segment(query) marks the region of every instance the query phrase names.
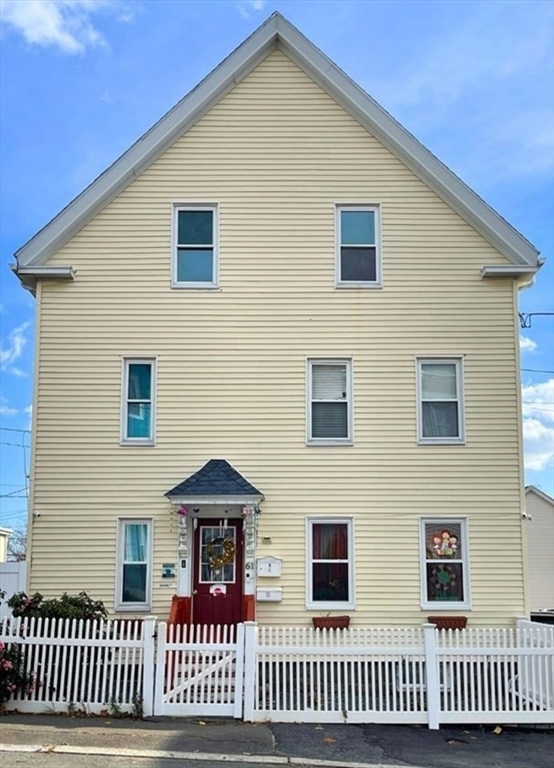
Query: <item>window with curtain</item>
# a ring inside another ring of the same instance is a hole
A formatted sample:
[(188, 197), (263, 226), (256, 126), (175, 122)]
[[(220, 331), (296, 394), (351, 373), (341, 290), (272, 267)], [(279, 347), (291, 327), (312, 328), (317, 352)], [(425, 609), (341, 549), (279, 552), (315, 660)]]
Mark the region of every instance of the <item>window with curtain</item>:
[(427, 442), (434, 443), (463, 442), (462, 372), (460, 359), (419, 359), (418, 363), (419, 393), (419, 442), (423, 443)]
[(173, 287), (188, 287), (192, 288), (213, 287), (217, 286), (217, 207), (213, 205), (196, 205), (190, 207), (176, 206), (174, 212), (175, 250), (173, 268)]
[(155, 366), (153, 360), (138, 360), (126, 359), (124, 363), (124, 396), (122, 426), (122, 442), (131, 443), (143, 443), (152, 444), (154, 437), (154, 372)]
[(352, 442), (351, 415), (351, 361), (325, 361), (311, 360), (309, 364), (308, 443), (347, 442)]
[(428, 519), (422, 521), (421, 541), (422, 564), (422, 606), (448, 610), (455, 608), (469, 607), (469, 594), (467, 528), (466, 519)]
[(354, 607), (353, 584), (352, 534), (350, 519), (309, 519), (308, 524), (308, 577), (307, 602), (308, 606), (333, 608)]
[(337, 236), (337, 285), (342, 287), (350, 285), (375, 286), (380, 286), (379, 231), (379, 208), (375, 206), (337, 206), (336, 214), (337, 218), (336, 226)]
[(135, 609), (150, 610), (151, 550), (151, 520), (120, 520), (118, 535), (118, 591), (116, 603), (117, 610), (127, 607)]

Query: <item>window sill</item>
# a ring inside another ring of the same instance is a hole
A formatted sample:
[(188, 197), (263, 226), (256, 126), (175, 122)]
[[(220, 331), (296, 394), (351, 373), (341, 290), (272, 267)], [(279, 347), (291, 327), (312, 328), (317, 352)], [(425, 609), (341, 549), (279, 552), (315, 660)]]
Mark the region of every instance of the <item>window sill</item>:
[(306, 441), (306, 447), (316, 447), (329, 446), (333, 447), (342, 446), (352, 446), (355, 442), (351, 439), (320, 439), (316, 440), (310, 440)]
[(156, 445), (154, 440), (128, 440), (122, 439), (124, 440), (120, 440), (120, 447), (152, 447)]
[(338, 282), (335, 284), (335, 288), (340, 289), (360, 288), (369, 289), (382, 289), (383, 287), (382, 282)]
[(219, 284), (205, 283), (171, 283), (171, 289), (184, 290), (221, 290)]
[(343, 611), (348, 610), (350, 611), (355, 610), (355, 603), (351, 602), (343, 603), (345, 602), (320, 602), (316, 603), (306, 603), (306, 610), (313, 611)]
[(418, 445), (465, 445), (465, 438), (418, 438)]
[(136, 612), (145, 613), (149, 613), (151, 610), (151, 606), (148, 604), (118, 604), (114, 606), (114, 611), (118, 613), (138, 613)]
[(427, 611), (432, 611), (440, 613), (448, 611), (454, 612), (463, 610), (466, 611), (471, 609), (471, 604), (467, 602), (462, 603), (453, 601), (451, 602), (445, 601), (443, 602), (430, 602), (421, 604), (421, 609)]

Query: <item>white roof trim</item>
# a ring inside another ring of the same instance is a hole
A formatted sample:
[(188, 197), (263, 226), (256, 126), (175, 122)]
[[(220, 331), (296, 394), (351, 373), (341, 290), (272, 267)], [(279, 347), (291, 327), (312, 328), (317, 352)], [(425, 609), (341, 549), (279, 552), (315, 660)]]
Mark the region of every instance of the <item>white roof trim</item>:
[(13, 263), (9, 268), (16, 274), (23, 286), (34, 295), (36, 295), (36, 288), (37, 280), (42, 279), (65, 280), (74, 280), (75, 272), (71, 266), (47, 266), (27, 267), (19, 266)]
[(44, 279), (64, 279), (73, 280), (75, 274), (73, 268), (70, 266), (48, 266), (26, 267), (15, 265), (11, 265), (11, 269), (17, 274), (21, 276), (32, 276)]
[(491, 265), (489, 266), (484, 266), (481, 270), (482, 277), (486, 278), (495, 277), (518, 277), (526, 275), (535, 275), (541, 265), (534, 266), (522, 265)]
[(260, 504), (264, 499), (264, 495), (245, 495), (227, 496), (223, 495), (197, 496), (172, 496), (167, 498), (172, 504), (177, 506), (182, 505), (238, 505), (246, 505), (253, 506)]
[(15, 253), (20, 266), (41, 266), (97, 213), (203, 116), (210, 108), (239, 82), (277, 45), (338, 102), (513, 264), (536, 265), (538, 252), (531, 244), (420, 143), (282, 16), (276, 12), (197, 86), (134, 144), (123, 155), (30, 240)]

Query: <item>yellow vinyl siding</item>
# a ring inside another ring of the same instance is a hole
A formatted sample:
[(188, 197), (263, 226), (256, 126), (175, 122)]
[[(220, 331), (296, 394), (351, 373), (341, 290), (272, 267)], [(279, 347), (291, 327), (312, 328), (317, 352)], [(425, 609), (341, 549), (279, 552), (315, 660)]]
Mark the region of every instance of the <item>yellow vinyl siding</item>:
[[(154, 518), (154, 612), (165, 618), (172, 592), (159, 586), (162, 562), (177, 562), (177, 522), (162, 494), (213, 458), (225, 458), (264, 493), (258, 553), (283, 557), (283, 578), (259, 583), (283, 586), (282, 604), (258, 604), (258, 617), (264, 622), (305, 623), (305, 519), (309, 514), (354, 517), (357, 602), (354, 623), (419, 623), (430, 611), (420, 611), (419, 516), (467, 516), (469, 522), (473, 624), (504, 623), (523, 610), (523, 600), (514, 308), (511, 280), (483, 281), (481, 266), (505, 263), (503, 257), (369, 134), (280, 51), (275, 51), (59, 251), (49, 263), (74, 266), (76, 277), (73, 283), (46, 283), (42, 286), (34, 505), (42, 514), (34, 523), (31, 587), (48, 594), (83, 588), (113, 607), (117, 516)], [(466, 446), (416, 446), (416, 360), (418, 356), (464, 356)], [(309, 447), (305, 444), (306, 358), (353, 358), (354, 447)], [(220, 290), (170, 290), (171, 212), (173, 203), (215, 203), (219, 204)], [(334, 203), (380, 204), (382, 224), (383, 290), (335, 289)], [(119, 446), (121, 357), (157, 357), (156, 446)]]

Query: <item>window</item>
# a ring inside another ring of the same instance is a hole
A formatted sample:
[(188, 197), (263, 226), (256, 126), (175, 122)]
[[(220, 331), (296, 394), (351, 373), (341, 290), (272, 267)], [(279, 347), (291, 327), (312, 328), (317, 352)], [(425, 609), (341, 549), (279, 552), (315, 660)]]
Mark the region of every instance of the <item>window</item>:
[(380, 287), (381, 281), (379, 219), (379, 208), (375, 206), (337, 206), (336, 212), (337, 220), (336, 225), (337, 239), (336, 270), (336, 284), (340, 287), (356, 286), (375, 287)]
[(422, 607), (449, 610), (470, 607), (468, 568), (467, 524), (465, 519), (423, 519), (421, 535), (422, 581)]
[(151, 594), (151, 577), (152, 523), (151, 519), (134, 519), (132, 520), (120, 520), (118, 533), (116, 610), (150, 610)]
[[(200, 528), (199, 583), (235, 583), (236, 577), (236, 526), (230, 526), (226, 528), (222, 526), (202, 526)], [(223, 561), (221, 565), (214, 565), (213, 561), (219, 558)]]
[(319, 519), (307, 519), (307, 537), (308, 547), (307, 570), (307, 608), (354, 608), (353, 552), (352, 521), (344, 518), (332, 519), (323, 518)]
[(462, 384), (462, 364), (461, 359), (419, 359), (418, 364), (418, 390), (419, 394), (418, 421), (418, 442), (423, 443), (464, 443)]
[(217, 288), (217, 205), (195, 205), (193, 206), (174, 206), (174, 245), (172, 287), (199, 288)]
[(122, 442), (128, 444), (153, 444), (154, 440), (154, 381), (155, 361), (151, 359), (125, 359), (124, 364), (123, 390), (122, 427)]
[(308, 362), (308, 428), (307, 443), (312, 444), (352, 444), (351, 371), (351, 361), (339, 360), (313, 360)]

